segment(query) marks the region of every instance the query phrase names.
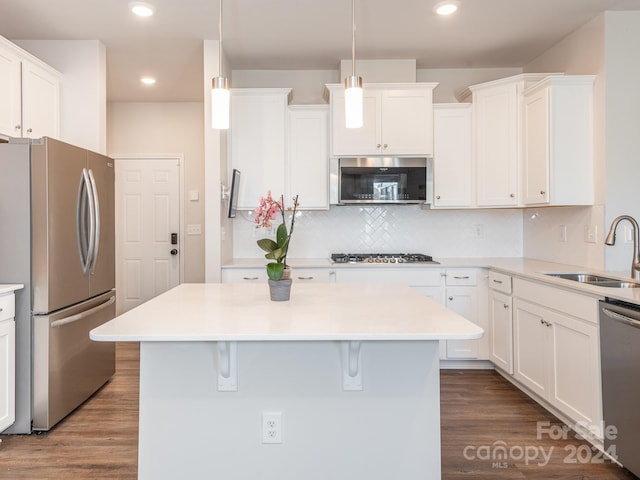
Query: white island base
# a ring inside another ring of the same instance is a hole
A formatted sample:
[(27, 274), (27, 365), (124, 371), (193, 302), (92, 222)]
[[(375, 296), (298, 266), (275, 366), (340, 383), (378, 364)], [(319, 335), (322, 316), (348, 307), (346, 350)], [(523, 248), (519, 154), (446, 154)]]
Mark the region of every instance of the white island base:
[(267, 285), (209, 284), (180, 286), (91, 331), (91, 338), (98, 341), (140, 341), (139, 479), (147, 480), (169, 479), (290, 480), (440, 480), (440, 440), (439, 339), (480, 339), (483, 329), (403, 285), (294, 285), (290, 302), (269, 302)]

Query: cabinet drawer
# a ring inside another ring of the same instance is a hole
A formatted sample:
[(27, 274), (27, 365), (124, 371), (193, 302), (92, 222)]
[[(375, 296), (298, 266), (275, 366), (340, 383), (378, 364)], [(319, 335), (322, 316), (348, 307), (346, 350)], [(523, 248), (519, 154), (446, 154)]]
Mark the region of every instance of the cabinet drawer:
[(222, 283), (255, 283), (266, 282), (267, 278), (266, 268), (262, 267), (260, 268), (238, 269), (235, 268), (222, 270)]
[(341, 283), (397, 283), (412, 286), (441, 286), (443, 272), (440, 268), (430, 269), (404, 267), (370, 266), (372, 267), (354, 268), (341, 268), (336, 270), (337, 281)]
[(514, 279), (513, 292), (515, 296), (546, 307), (593, 323), (598, 325), (598, 299), (572, 291), (564, 290), (555, 286), (542, 284), (518, 278)]
[(324, 268), (292, 268), (292, 278), (295, 283), (304, 284), (302, 283), (335, 282), (335, 270)]
[(478, 272), (474, 269), (447, 269), (446, 278), (446, 286), (475, 286), (477, 283), (477, 278)]
[(15, 314), (15, 295), (13, 293), (1, 296), (0, 297), (0, 321), (14, 318)]
[(502, 292), (502, 293), (511, 294), (512, 290), (512, 281), (511, 276), (493, 271), (489, 271), (489, 288)]

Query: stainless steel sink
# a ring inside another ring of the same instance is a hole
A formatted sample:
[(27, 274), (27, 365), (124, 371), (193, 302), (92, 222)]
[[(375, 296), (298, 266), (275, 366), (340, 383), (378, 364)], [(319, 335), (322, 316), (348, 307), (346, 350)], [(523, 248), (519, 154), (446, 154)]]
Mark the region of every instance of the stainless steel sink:
[(640, 283), (632, 281), (622, 280), (610, 277), (589, 273), (575, 273), (545, 273), (545, 275), (591, 285), (610, 288), (636, 288), (640, 287)]

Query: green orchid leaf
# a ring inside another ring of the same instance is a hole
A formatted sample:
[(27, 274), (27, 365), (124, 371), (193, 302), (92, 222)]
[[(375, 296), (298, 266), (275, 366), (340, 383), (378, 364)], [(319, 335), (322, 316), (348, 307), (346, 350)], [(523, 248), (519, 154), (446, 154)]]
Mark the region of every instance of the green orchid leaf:
[(272, 240), (267, 238), (264, 238), (257, 241), (257, 245), (263, 250), (267, 252), (271, 252), (277, 249), (278, 248), (278, 244)]
[(276, 281), (281, 280), (284, 270), (284, 265), (281, 263), (268, 263), (266, 269), (267, 267), (267, 272), (269, 279)]
[(284, 245), (288, 238), (288, 234), (286, 226), (284, 223), (283, 223), (278, 226), (276, 235), (277, 241), (278, 246), (281, 247)]

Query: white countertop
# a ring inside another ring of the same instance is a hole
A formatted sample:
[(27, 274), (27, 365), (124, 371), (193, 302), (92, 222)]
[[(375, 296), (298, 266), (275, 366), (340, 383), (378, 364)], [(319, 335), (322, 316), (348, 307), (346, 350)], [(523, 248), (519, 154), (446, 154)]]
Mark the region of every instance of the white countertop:
[(406, 286), (391, 284), (293, 284), (290, 302), (270, 302), (267, 282), (260, 284), (183, 284), (92, 330), (89, 337), (98, 341), (316, 341), (339, 340), (414, 340), (475, 339), (483, 337), (483, 329)]
[(24, 288), (24, 284), (0, 284), (0, 295)]
[[(294, 270), (298, 268), (319, 268), (352, 269), (356, 268), (389, 269), (430, 268), (487, 268), (520, 277), (538, 281), (562, 288), (601, 298), (610, 298), (629, 302), (640, 305), (640, 288), (613, 288), (599, 287), (544, 275), (544, 273), (593, 273), (623, 280), (634, 280), (625, 272), (608, 272), (576, 265), (558, 263), (519, 257), (471, 257), (467, 258), (434, 258), (439, 264), (425, 264), (421, 263), (403, 264), (362, 263), (350, 264), (334, 263), (326, 258), (289, 259), (288, 262)], [(264, 268), (266, 260), (259, 258), (235, 259), (230, 263), (222, 266), (223, 269), (244, 268)]]

